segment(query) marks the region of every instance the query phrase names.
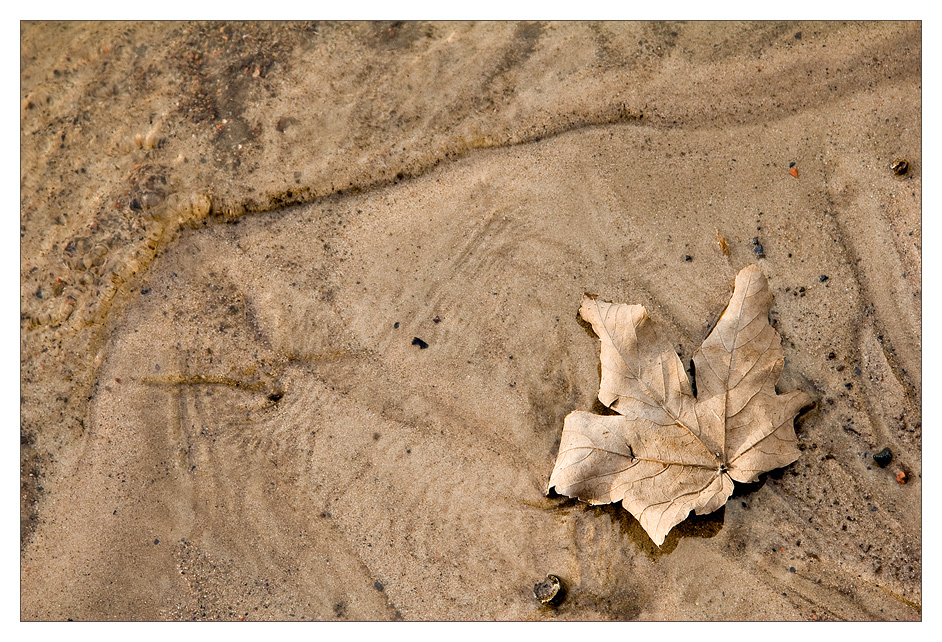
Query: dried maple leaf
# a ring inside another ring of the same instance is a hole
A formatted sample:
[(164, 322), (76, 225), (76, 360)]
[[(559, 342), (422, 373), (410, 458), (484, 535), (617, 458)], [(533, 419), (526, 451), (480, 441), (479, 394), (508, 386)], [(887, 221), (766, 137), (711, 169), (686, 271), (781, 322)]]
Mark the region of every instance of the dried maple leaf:
[(719, 321), (694, 356), (697, 385), (696, 398), (680, 360), (641, 305), (611, 304), (585, 295), (579, 312), (601, 339), (601, 378), (598, 399), (620, 414), (603, 416), (575, 410), (566, 417), (558, 457), (548, 486), (560, 493), (593, 504), (619, 502), (634, 515), (658, 547), (672, 528), (685, 519), (691, 510), (703, 515), (723, 506), (733, 491), (734, 482), (753, 482), (764, 472), (790, 464), (800, 456), (792, 419), (812, 400), (801, 390), (778, 395), (774, 389), (784, 364), (780, 335), (769, 325), (768, 314), (772, 298), (765, 278), (757, 266), (748, 266), (737, 275), (733, 296)]

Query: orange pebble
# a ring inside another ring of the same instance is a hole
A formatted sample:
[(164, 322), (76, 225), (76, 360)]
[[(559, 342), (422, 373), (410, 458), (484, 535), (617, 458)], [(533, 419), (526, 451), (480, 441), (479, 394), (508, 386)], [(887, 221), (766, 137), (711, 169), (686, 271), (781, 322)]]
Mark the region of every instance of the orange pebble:
[(901, 470), (897, 472), (896, 476), (897, 482), (901, 484), (905, 484), (907, 481), (907, 476), (905, 472)]
[(793, 177), (798, 178), (798, 171), (796, 167), (789, 168), (789, 172)]

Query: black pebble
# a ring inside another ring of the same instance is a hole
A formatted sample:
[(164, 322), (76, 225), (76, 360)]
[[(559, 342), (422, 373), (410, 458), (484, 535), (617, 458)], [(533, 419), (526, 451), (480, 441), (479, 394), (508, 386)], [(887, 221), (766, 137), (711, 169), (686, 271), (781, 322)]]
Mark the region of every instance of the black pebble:
[(424, 349), (428, 347), (428, 343), (417, 337), (414, 337), (412, 341), (412, 345), (418, 345), (420, 349)]
[(827, 281), (829, 277), (826, 275), (820, 275), (819, 277), (819, 281), (822, 282), (823, 282)]
[(759, 258), (765, 258), (764, 249), (762, 245), (760, 244), (756, 244), (754, 248), (754, 251), (758, 259)]
[(885, 448), (872, 456), (876, 464), (883, 468), (884, 468), (891, 462), (893, 457), (892, 453), (889, 448)]
[(684, 259), (686, 262), (690, 262), (692, 261), (692, 257), (690, 255), (686, 255), (685, 254)]
[(400, 325), (400, 324), (398, 321), (394, 323), (394, 329), (398, 329)]
[(154, 545), (158, 545), (159, 543), (159, 539), (155, 539), (154, 541)]

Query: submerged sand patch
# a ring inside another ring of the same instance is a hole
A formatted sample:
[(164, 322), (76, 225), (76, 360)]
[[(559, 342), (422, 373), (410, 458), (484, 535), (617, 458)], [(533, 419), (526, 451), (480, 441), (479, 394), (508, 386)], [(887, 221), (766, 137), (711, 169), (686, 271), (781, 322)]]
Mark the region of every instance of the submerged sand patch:
[[(38, 511), (42, 521), (23, 549), (24, 619), (918, 619), (920, 615), (921, 396), (918, 54), (908, 75), (885, 78), (863, 62), (890, 27), (856, 27), (872, 39), (853, 45), (830, 26), (830, 36), (856, 64), (840, 73), (849, 88), (834, 93), (782, 82), (806, 100), (782, 108), (773, 95), (749, 98), (757, 110), (710, 118), (716, 106), (698, 92), (722, 62), (685, 52), (645, 59), (643, 80), (677, 110), (674, 119), (619, 118), (441, 159), (415, 175), (244, 217), (211, 216), (176, 229), (143, 270), (127, 280), (121, 304), (102, 319), (98, 354), (71, 357), (93, 365), (82, 431), (64, 442)], [(566, 413), (591, 407), (598, 387), (597, 344), (575, 320), (583, 291), (643, 305), (668, 329), (685, 364), (720, 314), (739, 268), (755, 261), (767, 276), (774, 296), (772, 314), (787, 357), (781, 387), (808, 391), (818, 404), (796, 424), (804, 455), (793, 466), (735, 494), (724, 510), (682, 523), (658, 550), (627, 512), (544, 495)], [(549, 572), (566, 582), (566, 599), (554, 609), (539, 605), (532, 588)], [(768, 64), (764, 50), (731, 52), (738, 73), (755, 60)], [(889, 170), (890, 157), (903, 153), (915, 169), (903, 178)], [(871, 454), (889, 444), (895, 467), (875, 467)], [(812, 71), (817, 56), (805, 49), (794, 64)], [(288, 174), (274, 164), (259, 170), (270, 182)], [(906, 39), (918, 41), (918, 27), (894, 27)], [(661, 35), (684, 42), (683, 27)], [(904, 486), (894, 476), (900, 466), (911, 478)], [(687, 46), (707, 36), (693, 28)]]

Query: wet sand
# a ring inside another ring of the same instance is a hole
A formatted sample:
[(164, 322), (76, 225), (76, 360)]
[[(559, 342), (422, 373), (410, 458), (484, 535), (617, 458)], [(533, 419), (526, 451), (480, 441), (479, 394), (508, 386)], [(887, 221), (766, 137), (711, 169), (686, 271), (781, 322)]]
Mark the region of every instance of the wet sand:
[[(918, 23), (24, 24), (22, 28), (21, 308), (22, 312), (22, 615), (23, 619), (689, 620), (921, 620), (921, 31)], [(544, 496), (566, 413), (597, 407), (598, 342), (575, 318), (583, 292), (645, 306), (672, 339), (685, 365), (722, 312), (739, 268), (759, 264), (773, 292), (772, 318), (787, 357), (780, 390), (804, 389), (817, 403), (795, 421), (802, 455), (797, 462), (738, 490), (723, 510), (682, 522), (658, 549), (627, 511)], [(554, 607), (540, 606), (532, 590), (549, 572), (563, 578), (566, 599)], [(885, 446), (894, 453), (886, 469), (872, 459)]]

